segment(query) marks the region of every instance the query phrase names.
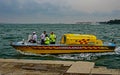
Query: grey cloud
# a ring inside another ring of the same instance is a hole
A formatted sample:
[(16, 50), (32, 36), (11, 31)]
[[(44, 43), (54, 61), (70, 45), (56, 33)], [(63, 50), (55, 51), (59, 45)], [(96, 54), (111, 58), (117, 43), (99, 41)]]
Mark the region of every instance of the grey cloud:
[(120, 6), (119, 2), (120, 4), (120, 0), (67, 0), (68, 4), (70, 5), (73, 10), (80, 11), (87, 13), (96, 13), (94, 12), (108, 13), (116, 10), (120, 10)]
[(35, 0), (23, 0), (25, 1), (21, 0), (22, 1), (18, 0), (1, 0), (0, 3), (0, 12), (1, 14), (5, 14), (9, 15), (7, 14), (14, 15), (16, 14), (17, 15), (21, 14), (19, 15), (35, 15), (39, 14), (44, 15), (56, 15), (63, 14), (62, 11), (64, 9), (66, 8), (62, 8), (60, 5), (51, 3), (49, 2), (42, 2), (42, 0), (41, 0), (41, 4), (40, 2), (37, 1), (39, 0), (33, 1)]
[(120, 16), (120, 0), (0, 0), (0, 17), (1, 15), (0, 21), (3, 17), (4, 19), (4, 20), (9, 18), (18, 20), (25, 19), (31, 19), (30, 21), (34, 19), (34, 20), (38, 19), (42, 20), (43, 19), (47, 21), (50, 19), (52, 19), (52, 21), (58, 19), (58, 20), (62, 19), (62, 21), (65, 20), (69, 20), (70, 18), (70, 21), (78, 19), (86, 19), (88, 16), (90, 20), (92, 16), (96, 20), (97, 16), (99, 18), (97, 19), (102, 18), (106, 18), (110, 16), (112, 16), (114, 18), (119, 18)]

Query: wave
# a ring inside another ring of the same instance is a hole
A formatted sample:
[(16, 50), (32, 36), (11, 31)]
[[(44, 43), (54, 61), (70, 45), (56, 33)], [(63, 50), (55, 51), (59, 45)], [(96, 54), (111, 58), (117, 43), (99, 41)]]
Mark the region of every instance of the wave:
[(120, 55), (120, 47), (118, 47), (115, 49), (115, 53), (119, 55)]
[(120, 47), (117, 47), (115, 50), (115, 52), (111, 52), (103, 53), (87, 53), (73, 54), (66, 54), (58, 55), (57, 58), (66, 59), (79, 60), (94, 60), (99, 59), (97, 58), (101, 56), (105, 55), (103, 56), (112, 55), (120, 55)]

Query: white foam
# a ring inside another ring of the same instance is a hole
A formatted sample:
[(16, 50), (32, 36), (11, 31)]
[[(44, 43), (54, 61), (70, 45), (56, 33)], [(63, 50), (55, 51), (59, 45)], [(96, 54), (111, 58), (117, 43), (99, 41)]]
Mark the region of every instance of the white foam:
[(118, 47), (115, 49), (115, 53), (119, 55), (120, 55), (120, 47)]

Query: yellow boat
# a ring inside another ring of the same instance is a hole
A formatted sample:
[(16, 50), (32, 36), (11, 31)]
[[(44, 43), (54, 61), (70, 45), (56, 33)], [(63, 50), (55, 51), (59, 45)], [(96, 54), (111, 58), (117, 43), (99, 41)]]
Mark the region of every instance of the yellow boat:
[(61, 39), (60, 44), (54, 44), (46, 45), (42, 45), (38, 43), (31, 43), (23, 41), (19, 42), (15, 42), (11, 43), (11, 47), (12, 46), (17, 50), (21, 52), (27, 53), (38, 54), (71, 54), (86, 53), (97, 53), (110, 52), (114, 52), (115, 48), (116, 48), (115, 44), (112, 43), (104, 44), (102, 40), (97, 39), (97, 37), (93, 35), (81, 34), (64, 34)]

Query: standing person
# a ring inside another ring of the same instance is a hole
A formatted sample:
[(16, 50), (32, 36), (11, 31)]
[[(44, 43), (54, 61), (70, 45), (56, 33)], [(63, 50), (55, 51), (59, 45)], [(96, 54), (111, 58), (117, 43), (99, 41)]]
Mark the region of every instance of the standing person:
[(38, 42), (37, 41), (37, 37), (36, 32), (33, 32), (33, 33), (30, 38), (29, 42), (34, 43)]
[(49, 45), (50, 44), (50, 40), (47, 34), (46, 33), (44, 43), (45, 45)]
[(56, 36), (53, 31), (52, 33), (51, 31), (50, 38), (50, 44), (55, 44), (56, 40)]
[(44, 44), (46, 32), (45, 30), (40, 36), (41, 42), (41, 44)]

